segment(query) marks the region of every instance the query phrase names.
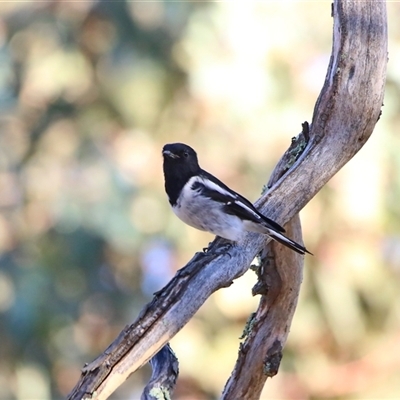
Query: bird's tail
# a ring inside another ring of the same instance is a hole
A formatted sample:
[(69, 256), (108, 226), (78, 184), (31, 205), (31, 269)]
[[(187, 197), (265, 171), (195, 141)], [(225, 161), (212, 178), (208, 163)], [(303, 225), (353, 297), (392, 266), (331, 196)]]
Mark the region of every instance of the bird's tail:
[(284, 235), (280, 233), (270, 230), (269, 229), (268, 235), (273, 239), (285, 246), (300, 254), (304, 255), (306, 253), (313, 255), (312, 253), (311, 253), (303, 246), (290, 239)]

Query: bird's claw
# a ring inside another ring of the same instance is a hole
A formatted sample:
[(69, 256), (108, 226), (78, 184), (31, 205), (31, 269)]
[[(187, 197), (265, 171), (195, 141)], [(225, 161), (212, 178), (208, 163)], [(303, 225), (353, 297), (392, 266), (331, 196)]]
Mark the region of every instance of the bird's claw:
[(213, 242), (212, 241), (211, 246), (208, 247), (207, 251), (210, 252), (212, 251), (214, 255), (223, 255), (227, 254), (231, 257), (229, 253), (229, 251), (235, 246), (235, 242), (226, 241), (222, 242), (218, 241), (217, 242)]

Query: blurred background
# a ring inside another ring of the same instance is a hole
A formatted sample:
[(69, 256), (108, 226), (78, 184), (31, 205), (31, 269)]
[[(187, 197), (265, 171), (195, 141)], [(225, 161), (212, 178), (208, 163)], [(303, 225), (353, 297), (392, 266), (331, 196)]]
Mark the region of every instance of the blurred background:
[[(87, 0), (79, 2), (63, 1), (0, 2), (0, 399), (15, 400), (63, 399), (76, 383), (82, 366), (104, 351), (124, 326), (134, 320), (143, 307), (193, 255), (213, 238), (184, 225), (171, 212), (163, 187), (161, 148), (165, 143), (179, 141), (192, 145), (199, 154), (202, 165), (253, 201), (257, 199), (273, 168), (305, 120), (311, 121), (314, 104), (322, 87), (331, 51), (332, 22), (330, 1), (310, 2), (143, 2)], [(301, 296), (278, 376), (267, 382), (262, 399), (392, 399), (400, 397), (400, 137), (397, 130), (400, 123), (400, 3), (388, 3), (389, 29), (389, 65), (386, 97), (382, 116), (370, 140), (355, 158), (345, 166), (301, 213), (305, 244), (316, 256), (307, 258)], [(171, 343), (180, 361), (180, 375), (174, 398), (189, 400), (217, 400), (236, 360), (240, 337), (247, 318), (259, 302), (250, 295), (257, 276), (250, 271), (229, 287), (214, 294)], [(112, 399), (138, 399), (152, 371), (146, 366), (135, 374), (113, 395)]]

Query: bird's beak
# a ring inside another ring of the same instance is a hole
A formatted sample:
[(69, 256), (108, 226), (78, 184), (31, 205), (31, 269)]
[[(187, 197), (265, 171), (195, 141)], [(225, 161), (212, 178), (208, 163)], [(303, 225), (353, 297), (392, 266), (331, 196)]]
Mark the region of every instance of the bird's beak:
[(164, 155), (162, 156), (166, 156), (174, 159), (179, 158), (179, 156), (175, 154), (168, 150), (163, 150), (162, 154)]

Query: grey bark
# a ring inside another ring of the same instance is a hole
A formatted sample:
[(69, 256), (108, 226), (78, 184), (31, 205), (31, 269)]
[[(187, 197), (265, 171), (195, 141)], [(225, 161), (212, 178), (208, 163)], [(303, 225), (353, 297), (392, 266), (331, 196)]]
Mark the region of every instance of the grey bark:
[[(351, 1), (335, 1), (332, 9), (334, 18), (333, 49), (324, 85), (315, 107), (310, 133), (311, 143), (295, 167), (289, 173), (299, 177), (290, 183), (292, 191), (287, 185), (289, 181), (287, 177), (280, 185), (282, 196), (288, 192), (290, 201), (299, 201), (301, 193), (307, 193), (307, 185), (315, 186), (327, 181), (361, 148), (370, 136), (379, 117), (383, 100), (387, 58), (387, 29), (386, 6), (384, 1), (367, 2)], [(302, 268), (289, 252), (271, 243), (275, 257), (261, 276), (261, 281), (269, 280), (271, 287), (269, 293), (262, 297), (257, 312), (254, 317), (253, 327), (241, 349), (237, 362), (223, 393), (222, 399), (259, 399), (267, 378), (277, 373), (282, 348), (285, 344), (296, 305), (302, 277)], [(299, 239), (300, 231), (299, 221), (291, 221), (291, 227), (294, 240)], [(304, 170), (303, 176), (297, 174), (296, 168)], [(272, 204), (267, 196), (262, 203)], [(272, 280), (269, 275), (276, 276)]]
[(167, 344), (153, 357), (151, 358), (150, 362), (153, 372), (150, 381), (146, 386), (141, 397), (141, 400), (169, 400), (172, 398), (172, 394), (179, 372), (177, 359), (169, 344)]
[[(383, 98), (387, 59), (387, 40), (386, 5), (384, 1), (335, 0), (333, 10), (334, 24), (332, 53), (324, 85), (315, 107), (308, 144), (292, 167), (256, 202), (256, 206), (267, 216), (283, 225), (291, 221), (289, 232), (295, 240), (300, 240), (301, 234), (297, 214), (315, 195), (361, 148), (370, 136), (379, 117)], [(157, 294), (133, 323), (127, 326), (103, 354), (83, 368), (80, 380), (67, 399), (97, 398), (105, 399), (135, 371), (152, 358), (189, 320), (211, 294), (220, 288), (228, 286), (246, 271), (254, 257), (261, 252), (266, 255), (265, 236), (249, 233), (238, 246), (227, 248), (224, 241), (217, 239), (208, 253), (197, 253), (187, 265), (181, 269), (166, 287)], [(258, 399), (267, 376), (273, 376), (277, 371), (301, 284), (302, 257), (273, 244), (272, 249), (273, 258), (265, 258), (261, 281), (258, 290), (264, 285), (270, 286), (269, 290), (263, 295), (246, 341), (241, 348), (236, 366), (223, 393), (224, 399)]]

